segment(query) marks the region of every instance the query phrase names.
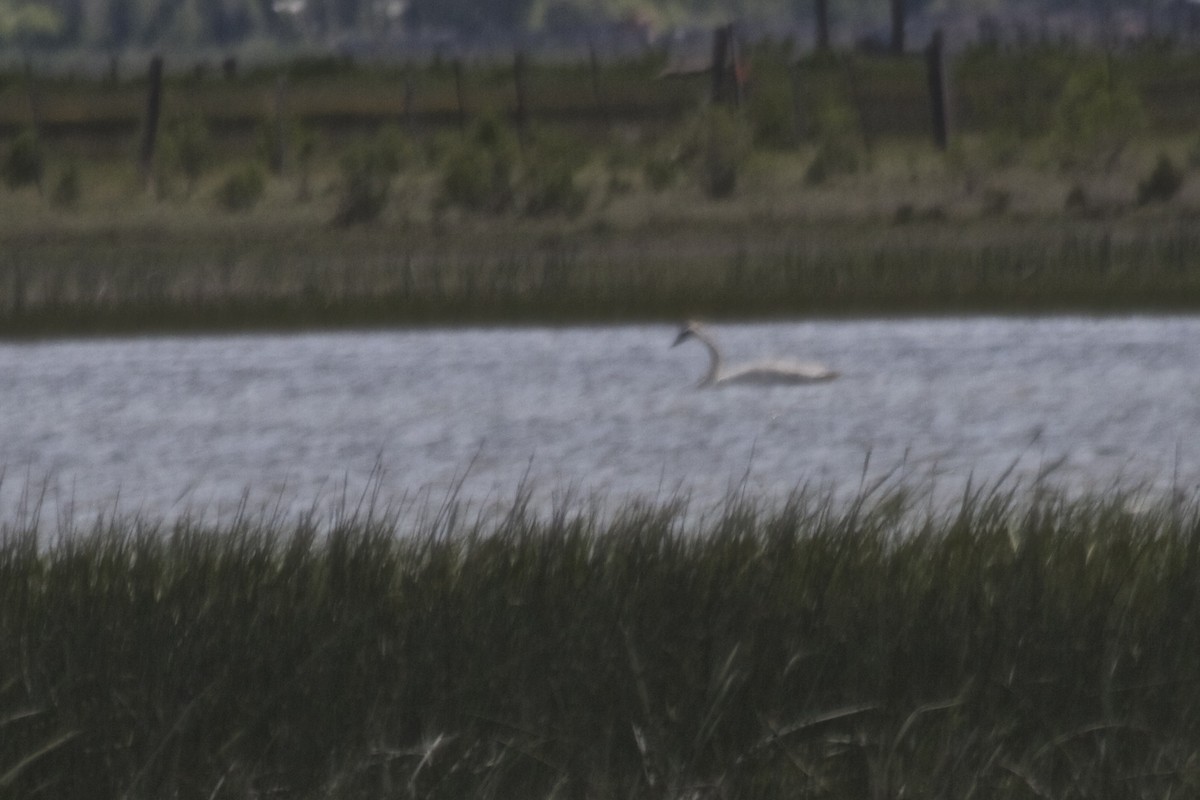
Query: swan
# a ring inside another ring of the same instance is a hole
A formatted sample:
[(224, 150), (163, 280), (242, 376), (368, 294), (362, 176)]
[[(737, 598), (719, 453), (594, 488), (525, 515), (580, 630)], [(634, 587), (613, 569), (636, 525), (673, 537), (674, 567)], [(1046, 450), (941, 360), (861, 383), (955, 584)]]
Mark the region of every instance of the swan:
[(710, 365), (707, 373), (698, 384), (698, 388), (743, 384), (762, 385), (791, 385), (824, 382), (837, 378), (839, 373), (819, 363), (774, 360), (755, 362), (730, 370), (723, 369), (721, 355), (710, 332), (699, 323), (693, 321), (686, 324), (676, 338), (672, 347), (694, 338), (706, 347), (710, 356)]

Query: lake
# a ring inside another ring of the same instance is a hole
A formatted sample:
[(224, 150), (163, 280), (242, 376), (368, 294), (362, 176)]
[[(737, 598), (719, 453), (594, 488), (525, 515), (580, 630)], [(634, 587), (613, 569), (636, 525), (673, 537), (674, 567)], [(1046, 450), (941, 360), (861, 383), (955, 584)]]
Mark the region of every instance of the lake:
[(1102, 491), (1113, 486), (1192, 491), (1200, 480), (1200, 340), (1200, 317), (1109, 317), (878, 319), (712, 325), (728, 363), (776, 355), (824, 362), (843, 374), (831, 383), (786, 387), (694, 388), (708, 365), (703, 347), (691, 342), (672, 349), (676, 326), (450, 329), (0, 343), (0, 521), (18, 516), (22, 494), (46, 492), (42, 514), (84, 521), (114, 510), (168, 519), (183, 514), (226, 517), (244, 500), (254, 509), (270, 503), (289, 514), (375, 489), (384, 502), (443, 500), (451, 491), (477, 507), (510, 500), (523, 484), (543, 506), (566, 494), (603, 502), (633, 496), (662, 498), (685, 492), (699, 505), (717, 501), (738, 486), (757, 496), (780, 497), (802, 485), (843, 493), (886, 473), (953, 493), (968, 479), (1029, 482), (1048, 470), (1050, 482), (1074, 491)]

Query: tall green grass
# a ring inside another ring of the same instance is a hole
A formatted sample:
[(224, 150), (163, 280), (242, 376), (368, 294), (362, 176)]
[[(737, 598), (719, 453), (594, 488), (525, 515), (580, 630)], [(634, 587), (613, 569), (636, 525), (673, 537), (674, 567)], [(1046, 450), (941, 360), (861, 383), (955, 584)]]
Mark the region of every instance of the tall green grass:
[(104, 234), (62, 232), (51, 239), (14, 237), (7, 256), (0, 256), (0, 336), (125, 332), (389, 325), (459, 322), (566, 322), (680, 318), (684, 316), (1064, 311), (1193, 309), (1200, 305), (1200, 273), (1192, 256), (1200, 246), (1195, 225), (1179, 220), (1077, 221), (991, 220), (973, 224), (914, 223), (892, 226), (840, 224), (786, 226), (761, 220), (744, 227), (687, 224), (613, 233), (584, 229), (569, 235), (548, 234), (532, 225), (490, 226), (456, 238), (405, 229), (377, 228), (350, 233), (264, 228), (207, 235), (204, 229), (169, 235), (155, 229)]
[(46, 542), (32, 514), (6, 524), (0, 544), (0, 790), (21, 798), (856, 798), (1155, 798), (1195, 796), (1200, 784), (1200, 517), (1193, 503), (1136, 504), (1129, 494), (1070, 499), (1038, 488), (969, 491), (957, 507), (931, 512), (903, 488), (838, 502), (818, 493), (799, 493), (779, 505), (735, 495), (713, 509), (698, 509), (681, 500), (630, 502), (604, 515), (570, 503), (537, 514), (522, 493), (495, 519), (468, 515), (451, 503), (427, 513), (353, 505), (327, 519), (241, 515), (225, 521), (112, 519)]

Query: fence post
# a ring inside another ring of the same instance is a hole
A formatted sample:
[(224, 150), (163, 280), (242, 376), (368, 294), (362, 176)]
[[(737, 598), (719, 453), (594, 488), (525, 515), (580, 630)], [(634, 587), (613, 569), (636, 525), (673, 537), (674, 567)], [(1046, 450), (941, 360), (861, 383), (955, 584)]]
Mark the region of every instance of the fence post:
[(828, 6), (829, 0), (815, 0), (815, 7), (816, 41), (816, 50), (824, 52), (830, 48), (830, 34), (829, 29)]
[(514, 120), (519, 135), (525, 137), (527, 122), (526, 77), (526, 57), (523, 51), (519, 50), (514, 54), (513, 71), (516, 103)]
[(465, 103), (463, 81), (463, 67), (461, 59), (456, 59), (453, 64), (453, 71), (455, 82), (458, 113), (458, 122), (460, 130), (466, 130), (466, 118)]
[(794, 57), (790, 57), (788, 63), (788, 76), (792, 99), (795, 136), (798, 141), (808, 134), (810, 127), (810, 123), (805, 112), (805, 104), (800, 72), (800, 64)]
[(905, 50), (905, 0), (890, 0), (891, 6), (891, 17), (892, 27), (891, 50), (892, 54), (898, 56), (903, 54)]
[(599, 117), (603, 119), (607, 119), (607, 111), (600, 88), (600, 73), (599, 60), (596, 47), (594, 41), (589, 38), (589, 58), (591, 78), (591, 87), (596, 110)]
[(729, 51), (731, 35), (731, 28), (727, 26), (719, 26), (714, 31), (711, 69), (712, 73), (712, 85), (711, 100), (715, 105), (724, 101), (724, 85), (728, 70)]
[(939, 28), (934, 32), (925, 54), (926, 58), (934, 143), (939, 150), (944, 151), (948, 148), (950, 133), (950, 119), (948, 90), (943, 35)]
[(277, 174), (283, 174), (287, 164), (287, 141), (286, 129), (288, 80), (287, 73), (282, 73), (277, 78), (274, 99), (274, 140), (271, 155), (271, 170)]
[(151, 60), (149, 67), (146, 111), (139, 154), (139, 171), (143, 181), (148, 181), (152, 169), (160, 114), (163, 64), (163, 56), (155, 55)]
[(415, 90), (412, 65), (409, 65), (405, 67), (404, 76), (403, 122), (405, 127), (410, 134), (413, 132), (413, 109)]
[[(733, 23), (714, 28), (713, 51), (711, 68), (712, 76), (712, 103), (732, 102), (736, 107), (742, 103), (742, 77), (735, 33)], [(727, 97), (726, 84), (732, 84), (732, 95)]]

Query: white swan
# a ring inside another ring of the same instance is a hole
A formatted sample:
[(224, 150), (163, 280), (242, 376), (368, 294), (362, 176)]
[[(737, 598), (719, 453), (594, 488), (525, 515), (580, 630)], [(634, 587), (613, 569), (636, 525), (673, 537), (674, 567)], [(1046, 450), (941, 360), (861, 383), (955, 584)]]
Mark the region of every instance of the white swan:
[(710, 365), (707, 373), (697, 387), (722, 386), (736, 384), (771, 385), (790, 385), (823, 382), (838, 378), (838, 373), (819, 363), (774, 360), (755, 362), (728, 371), (723, 368), (721, 355), (711, 335), (705, 327), (695, 322), (689, 322), (684, 326), (672, 346), (676, 346), (689, 339), (695, 339), (706, 347), (710, 356)]

